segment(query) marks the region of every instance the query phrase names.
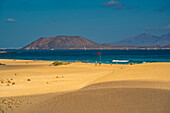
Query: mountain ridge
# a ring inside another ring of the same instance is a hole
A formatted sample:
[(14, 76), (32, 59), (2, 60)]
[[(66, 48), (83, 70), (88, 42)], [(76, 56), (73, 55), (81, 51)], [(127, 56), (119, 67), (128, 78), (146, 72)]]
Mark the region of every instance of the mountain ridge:
[[(47, 49), (51, 50), (58, 49), (95, 49), (163, 49), (170, 48), (170, 33), (163, 35), (159, 37), (151, 34), (146, 33), (142, 33), (144, 34), (141, 34), (136, 37), (132, 37), (122, 40), (124, 41), (119, 41), (115, 43), (113, 44), (115, 45), (107, 44), (100, 44), (92, 41), (80, 36), (64, 36), (46, 37), (42, 37), (25, 46), (22, 48), (20, 49)], [(123, 45), (122, 42), (127, 43)]]
[(160, 36), (156, 36), (148, 33), (143, 33), (138, 35), (134, 37), (132, 37), (126, 38), (122, 40), (110, 43), (109, 44), (117, 45), (122, 46), (165, 46), (169, 44), (170, 44), (170, 33), (165, 34)]

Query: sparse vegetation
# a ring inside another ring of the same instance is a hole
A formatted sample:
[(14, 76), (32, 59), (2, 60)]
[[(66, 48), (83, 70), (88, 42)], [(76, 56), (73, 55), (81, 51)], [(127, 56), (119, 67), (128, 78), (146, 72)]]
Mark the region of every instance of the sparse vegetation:
[(12, 113), (13, 110), (18, 108), (24, 103), (28, 104), (32, 104), (32, 102), (27, 98), (17, 98), (13, 97), (15, 98), (11, 97), (13, 98), (3, 98), (5, 99), (1, 98), (0, 99), (0, 113), (5, 113), (7, 111), (11, 113)]
[[(6, 83), (6, 87), (7, 86), (15, 85), (16, 83), (12, 80), (14, 79), (5, 79), (7, 80), (0, 79), (0, 82), (1, 84)], [(13, 82), (12, 83), (12, 81), (13, 81)]]
[(69, 63), (71, 62), (66, 62), (56, 61), (55, 62), (51, 64), (54, 66), (65, 65), (71, 64)]
[(0, 63), (0, 65), (7, 65), (5, 64), (4, 64)]

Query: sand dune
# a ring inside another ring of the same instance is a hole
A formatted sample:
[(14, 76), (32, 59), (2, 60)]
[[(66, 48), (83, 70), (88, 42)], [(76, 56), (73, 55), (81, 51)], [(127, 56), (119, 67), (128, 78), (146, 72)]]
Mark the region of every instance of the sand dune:
[(138, 80), (134, 81), (135, 80), (131, 81), (119, 81), (105, 82), (93, 84), (89, 86), (83, 88), (80, 90), (87, 90), (100, 89), (115, 88), (144, 88), (148, 89), (146, 88), (151, 89), (165, 89), (170, 90), (170, 82), (166, 82), (152, 81), (136, 81)]
[[(1, 59), (0, 63), (7, 64), (0, 66), (0, 112), (11, 113), (169, 113), (170, 99), (170, 63), (152, 63), (133, 65), (114, 65), (104, 64), (100, 66), (96, 66), (92, 64), (74, 63), (69, 65), (63, 66), (49, 66), (52, 62), (43, 61), (11, 60), (5, 60)], [(10, 80), (9, 86), (7, 86), (7, 81)], [(16, 83), (12, 85), (13, 81)]]
[[(47, 95), (43, 98), (42, 96), (39, 101), (43, 99), (43, 103), (34, 104), (31, 106), (27, 105), (27, 109), (18, 109), (21, 111), (25, 113), (56, 113), (109, 113), (125, 113), (123, 112), (130, 113), (169, 113), (170, 111), (169, 107), (170, 105), (170, 90), (164, 89), (142, 88), (120, 88), (110, 87), (113, 85), (112, 82), (109, 83), (105, 82), (107, 83), (102, 83), (93, 85), (78, 91), (73, 92), (59, 95), (49, 94), (48, 93), (48, 98), (47, 100)], [(129, 84), (131, 85), (131, 82), (127, 82), (125, 86)], [(33, 100), (32, 98), (29, 100)]]
[(104, 89), (100, 89), (84, 91), (80, 91), (73, 93), (63, 95), (58, 97), (54, 100), (52, 102), (54, 103), (50, 104), (48, 104), (49, 106), (41, 110), (40, 112), (48, 112), (50, 108), (51, 109), (55, 111), (53, 112), (72, 113), (125, 113), (123, 112), (130, 113), (137, 113), (135, 112), (142, 113), (168, 113), (170, 112), (169, 108), (170, 104), (169, 99), (170, 101), (170, 93), (168, 90), (152, 89), (146, 89), (142, 88), (138, 89), (132, 88), (108, 88)]

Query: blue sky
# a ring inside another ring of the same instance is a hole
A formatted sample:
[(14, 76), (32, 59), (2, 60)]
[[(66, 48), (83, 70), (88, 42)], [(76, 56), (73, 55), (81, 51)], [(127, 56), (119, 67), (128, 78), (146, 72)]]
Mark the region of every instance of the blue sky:
[(50, 37), (60, 35), (82, 36), (93, 41), (100, 43), (108, 43), (121, 40), (122, 39), (130, 37), (135, 36), (142, 33), (150, 33), (156, 35), (161, 35), (170, 32), (170, 0), (0, 0), (0, 48), (5, 47), (22, 47), (41, 37)]

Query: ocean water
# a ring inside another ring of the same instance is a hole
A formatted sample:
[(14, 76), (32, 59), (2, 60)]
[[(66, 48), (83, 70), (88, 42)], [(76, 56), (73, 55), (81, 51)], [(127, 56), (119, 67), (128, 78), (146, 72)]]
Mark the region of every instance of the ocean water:
[[(100, 56), (96, 54), (99, 52), (101, 52), (101, 62), (109, 64), (112, 63), (112, 60), (128, 60), (130, 61), (125, 63), (131, 63), (154, 62), (170, 62), (170, 50), (22, 50), (14, 49), (10, 49), (5, 51), (17, 52), (15, 53), (1, 53), (0, 55), (0, 59), (14, 59), (33, 60), (37, 60), (54, 61), (58, 60), (63, 61), (73, 62), (78, 61), (83, 61), (91, 63), (100, 62)], [(0, 51), (4, 51), (2, 50), (0, 50)]]

